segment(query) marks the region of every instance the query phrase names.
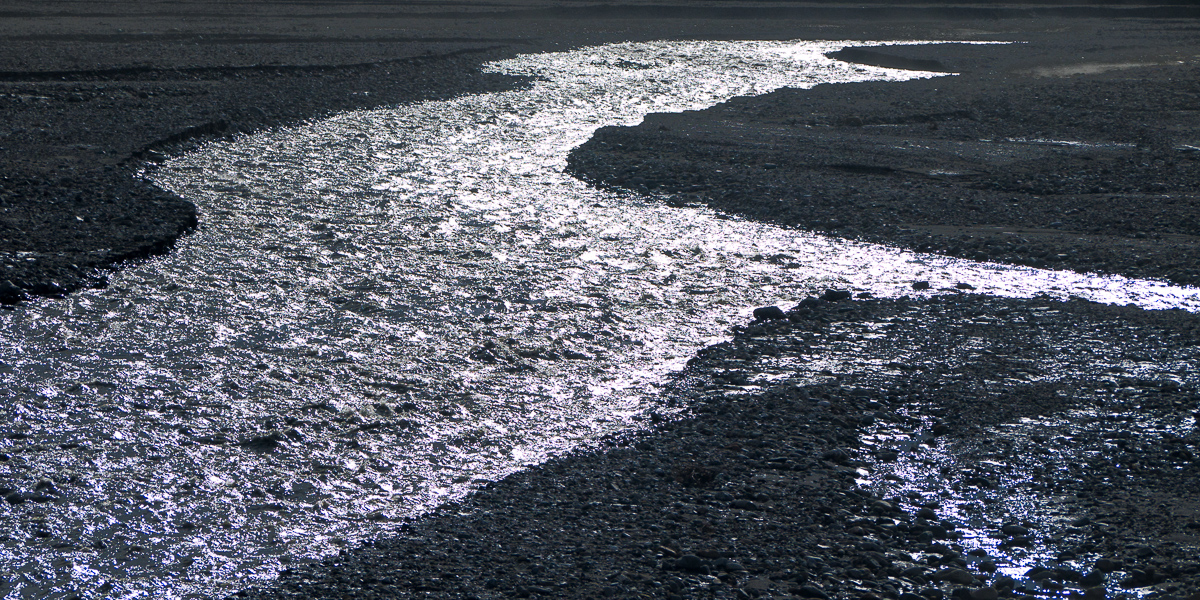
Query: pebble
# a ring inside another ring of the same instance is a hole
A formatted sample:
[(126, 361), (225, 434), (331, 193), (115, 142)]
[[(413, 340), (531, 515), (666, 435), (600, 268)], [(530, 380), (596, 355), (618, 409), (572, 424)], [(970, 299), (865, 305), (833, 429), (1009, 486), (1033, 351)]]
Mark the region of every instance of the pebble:
[(1001, 532), (1006, 535), (1015, 537), (1028, 535), (1029, 531), (1027, 528), (1017, 524), (1006, 524), (1001, 527)]
[(995, 588), (987, 587), (971, 590), (970, 595), (971, 600), (998, 600), (999, 596), (999, 592)]
[(833, 302), (851, 299), (853, 294), (848, 290), (841, 290), (827, 289), (821, 297), (821, 300)]
[(969, 572), (963, 569), (955, 568), (945, 568), (932, 575), (932, 579), (939, 581), (945, 581), (953, 583), (965, 585), (975, 583), (975, 577)]
[(707, 562), (703, 559), (693, 554), (686, 554), (682, 556), (675, 562), (676, 568), (695, 572), (705, 570), (707, 567)]
[(270, 452), (278, 448), (285, 437), (279, 432), (272, 432), (268, 434), (254, 437), (241, 441), (239, 445), (249, 450), (257, 452)]
[(913, 290), (921, 291), (922, 290), (927, 290), (931, 287), (929, 281), (914, 281), (911, 286)]
[(811, 585), (805, 585), (798, 589), (797, 595), (804, 598), (815, 598), (821, 600), (829, 600), (830, 596), (825, 591), (818, 587)]
[(777, 306), (766, 306), (754, 309), (753, 314), (754, 319), (761, 321), (769, 320), (786, 319), (787, 315), (782, 309)]

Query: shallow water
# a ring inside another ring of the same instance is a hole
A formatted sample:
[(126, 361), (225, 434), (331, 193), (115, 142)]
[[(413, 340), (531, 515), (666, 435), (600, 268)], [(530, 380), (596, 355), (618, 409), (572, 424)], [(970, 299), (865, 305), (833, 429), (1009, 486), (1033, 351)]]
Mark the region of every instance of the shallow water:
[(160, 185), (198, 203), (205, 226), (170, 255), (119, 274), (110, 287), (0, 315), (1, 390), (14, 401), (1, 408), (0, 483), (44, 499), (0, 507), (0, 596), (7, 598), (59, 597), (98, 590), (116, 597), (219, 595), (274, 574), (290, 561), (325, 555), (504, 475), (646, 421), (650, 413), (676, 412), (658, 401), (655, 387), (707, 342), (721, 338), (755, 306), (791, 303), (831, 285), (891, 296), (913, 293), (909, 283), (927, 279), (936, 290), (966, 281), (983, 293), (1028, 297), (1040, 292), (1160, 308), (1200, 309), (1200, 292), (1157, 283), (969, 262), (847, 242), (599, 191), (563, 174), (567, 152), (601, 126), (636, 124), (646, 113), (699, 109), (734, 96), (823, 83), (934, 76), (839, 63), (822, 55), (847, 43), (696, 42), (624, 44), (518, 58), (489, 65), (494, 71), (539, 78), (529, 89), (348, 114), (310, 125), (237, 138), (172, 160), (150, 176)]

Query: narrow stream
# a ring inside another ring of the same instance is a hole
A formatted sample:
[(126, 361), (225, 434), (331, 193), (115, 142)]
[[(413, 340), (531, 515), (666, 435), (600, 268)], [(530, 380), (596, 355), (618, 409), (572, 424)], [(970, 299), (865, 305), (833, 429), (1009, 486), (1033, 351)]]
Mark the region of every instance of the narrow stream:
[(346, 114), (310, 125), (240, 137), (173, 159), (151, 175), (158, 184), (198, 203), (204, 226), (171, 255), (122, 272), (109, 287), (0, 314), (0, 390), (11, 400), (0, 407), (0, 485), (21, 491), (26, 502), (0, 504), (0, 597), (30, 599), (103, 592), (112, 597), (186, 598), (219, 595), (272, 576), (290, 561), (326, 555), (497, 478), (647, 421), (650, 414), (679, 411), (656, 402), (656, 384), (759, 305), (790, 305), (816, 290), (835, 285), (887, 297), (910, 293), (913, 279), (929, 280), (935, 289), (969, 282), (980, 293), (1026, 297), (1042, 292), (1159, 308), (1200, 309), (1200, 291), (1153, 282), (969, 262), (826, 238), (595, 190), (563, 173), (567, 153), (600, 126), (636, 124), (648, 113), (705, 108), (730, 97), (828, 83), (935, 76), (845, 64), (822, 56), (850, 43), (666, 42), (616, 45), (521, 57), (488, 65), (493, 71), (538, 78), (529, 89)]

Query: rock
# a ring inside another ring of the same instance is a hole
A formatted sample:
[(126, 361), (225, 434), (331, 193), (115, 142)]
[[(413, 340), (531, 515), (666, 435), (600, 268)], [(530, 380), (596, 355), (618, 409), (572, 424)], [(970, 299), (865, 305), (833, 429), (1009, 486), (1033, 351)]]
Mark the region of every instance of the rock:
[(754, 309), (753, 314), (755, 320), (763, 321), (768, 320), (786, 319), (788, 317), (783, 310), (777, 306), (766, 306)]
[(917, 594), (910, 592), (904, 592), (899, 595), (898, 600), (926, 600), (925, 598)]
[(253, 437), (238, 443), (238, 445), (249, 450), (256, 452), (271, 452), (281, 445), (284, 440), (284, 435), (276, 431), (265, 435)]
[[(802, 308), (811, 310), (821, 304), (822, 300), (815, 297), (809, 296), (804, 299), (798, 304), (796, 308)], [(830, 293), (830, 291), (827, 291), (826, 294)]]
[(24, 503), (26, 500), (26, 496), (17, 491), (11, 491), (4, 495), (3, 499), (9, 503), (15, 505)]
[(975, 286), (967, 283), (960, 282), (955, 285), (956, 289), (965, 290), (976, 290)]
[(820, 456), (824, 460), (838, 464), (844, 463), (850, 459), (850, 453), (844, 449), (837, 448), (826, 451)]
[(745, 510), (761, 510), (761, 507), (753, 501), (744, 499), (734, 500), (730, 505), (733, 508)]
[(1093, 570), (1079, 579), (1079, 582), (1086, 587), (1093, 587), (1104, 583), (1107, 578), (1104, 572), (1097, 570)]
[(23, 290), (8, 280), (4, 280), (0, 282), (0, 304), (10, 305), (19, 303), (27, 298)]
[(871, 504), (872, 510), (880, 514), (889, 514), (898, 510), (890, 503), (883, 500), (877, 500)]
[(967, 585), (975, 583), (975, 577), (969, 572), (963, 569), (957, 568), (943, 568), (932, 575), (932, 579), (939, 581), (944, 581), (963, 585)]
[(921, 291), (930, 289), (930, 285), (928, 281), (914, 281), (911, 286), (913, 290)]
[(1000, 531), (1004, 534), (1010, 536), (1015, 537), (1028, 535), (1029, 531), (1027, 528), (1017, 524), (1006, 524), (1001, 527)]
[(987, 587), (982, 588), (978, 588), (970, 591), (970, 596), (971, 600), (998, 600), (999, 596), (999, 592), (995, 588)]
[(819, 587), (812, 585), (806, 585), (799, 588), (797, 595), (803, 598), (815, 598), (821, 600), (829, 600), (830, 596)]
[(1107, 558), (1099, 558), (1094, 565), (1095, 570), (1104, 573), (1109, 573), (1117, 570), (1121, 567), (1117, 562)]
[(753, 578), (746, 581), (742, 586), (742, 588), (762, 591), (769, 590), (775, 587), (775, 586), (770, 580), (761, 578)]
[(744, 566), (737, 562), (732, 560), (723, 560), (719, 566), (723, 569), (728, 572), (741, 572), (746, 570)]
[[(1083, 598), (1086, 600), (1104, 600), (1108, 597), (1106, 588), (1102, 586), (1096, 586), (1084, 590)], [(1192, 597), (1200, 599), (1200, 593)]]
[(821, 297), (821, 300), (832, 302), (847, 300), (852, 298), (852, 293), (848, 290), (841, 290), (827, 289)]
[(685, 554), (675, 561), (676, 568), (683, 570), (694, 572), (699, 572), (707, 570), (707, 562), (703, 559), (693, 554)]
[(937, 513), (932, 509), (928, 507), (923, 507), (917, 511), (916, 516), (920, 518), (923, 518), (928, 520), (937, 519)]

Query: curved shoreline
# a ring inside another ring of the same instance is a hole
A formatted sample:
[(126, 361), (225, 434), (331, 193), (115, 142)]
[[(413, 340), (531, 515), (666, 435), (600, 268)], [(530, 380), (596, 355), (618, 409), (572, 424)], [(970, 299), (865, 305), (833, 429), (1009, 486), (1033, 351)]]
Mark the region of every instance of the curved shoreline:
[[(134, 70), (127, 69), (52, 73), (7, 73), (9, 80), (60, 88), (64, 79), (94, 90), (81, 93), (55, 92), (49, 102), (66, 104), (80, 129), (112, 127), (107, 121), (128, 102), (127, 97), (95, 91), (131, 80), (139, 88), (151, 83), (157, 93), (174, 96), (180, 87), (201, 87), (201, 96), (221, 96), (204, 102), (144, 102), (123, 118), (132, 132), (113, 128), (110, 137), (95, 144), (77, 144), (80, 151), (99, 154), (62, 167), (53, 166), (58, 148), (33, 146), (9, 163), (7, 175), (0, 183), (6, 219), (0, 225), (0, 256), (6, 256), (6, 271), (0, 277), (0, 305), (13, 305), (37, 296), (57, 297), (85, 287), (105, 287), (108, 274), (127, 262), (169, 252), (178, 240), (201, 224), (196, 206), (141, 179), (139, 172), (175, 153), (211, 140), (304, 121), (342, 111), (522, 86), (520, 79), (480, 73), (475, 65), (507, 52), (491, 46), (351, 65)], [(369, 93), (346, 97), (344, 85), (368, 87)], [(240, 109), (220, 108), (231, 97), (240, 97)], [(43, 118), (37, 112), (18, 114), (14, 120)], [(218, 119), (193, 124), (216, 112)], [(156, 92), (140, 92), (151, 98)]]
[(653, 115), (634, 128), (605, 128), (571, 154), (570, 171), (601, 186), (664, 196), (668, 202), (702, 204), (727, 213), (835, 235), (967, 259), (1159, 279), (1192, 287), (1200, 284), (1200, 153), (1191, 148), (1200, 135), (1200, 123), (1183, 107), (1200, 94), (1195, 64), (1147, 52), (1140, 58), (1092, 50), (1086, 58), (1026, 59), (1047, 48), (1019, 46), (893, 46), (845, 57), (868, 64), (939, 66), (962, 75), (882, 85), (871, 83), (779, 91), (759, 97), (741, 98), (702, 112)]

